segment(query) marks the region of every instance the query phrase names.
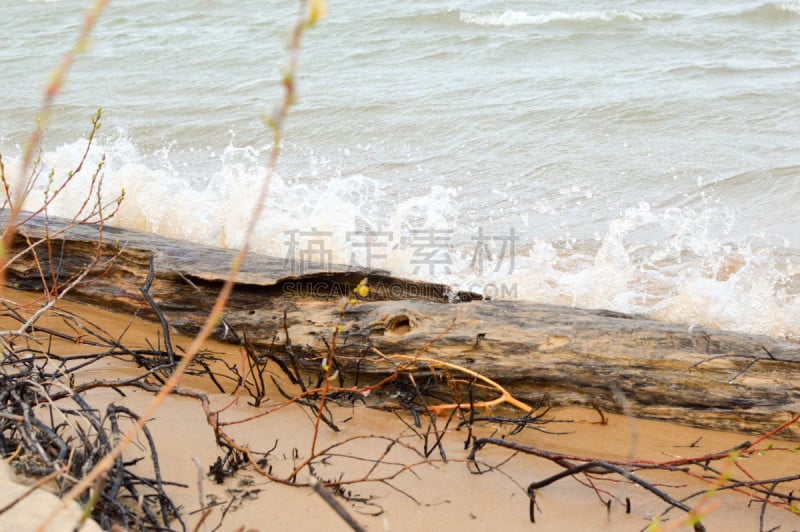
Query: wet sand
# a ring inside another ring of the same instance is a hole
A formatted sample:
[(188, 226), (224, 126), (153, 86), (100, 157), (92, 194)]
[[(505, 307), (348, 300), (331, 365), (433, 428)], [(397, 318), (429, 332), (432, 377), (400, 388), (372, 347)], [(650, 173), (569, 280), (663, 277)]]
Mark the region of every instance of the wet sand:
[[(587, 485), (586, 477), (568, 478), (537, 490), (536, 524), (531, 524), (526, 486), (563, 469), (550, 461), (488, 445), (478, 455), (482, 474), (475, 474), (464, 448), (467, 431), (450, 429), (441, 441), (446, 462), (437, 448), (424, 460), (426, 420), (416, 429), (412, 417), (369, 408), (331, 405), (331, 413), (341, 432), (321, 426), (316, 450), (343, 441), (315, 471), (321, 479), (362, 480), (379, 458), (382, 462), (368, 477), (390, 479), (356, 482), (345, 487), (349, 496), (361, 502), (340, 501), (355, 520), (368, 530), (642, 530), (669, 505), (646, 491), (615, 476), (592, 476), (597, 492)], [(201, 514), (200, 491), (211, 512), (198, 530), (212, 530), (221, 523), (221, 530), (345, 530), (350, 529), (310, 487), (287, 486), (267, 480), (247, 465), (220, 485), (208, 478), (208, 468), (221, 454), (198, 400), (171, 396), (147, 424), (155, 437), (163, 478), (189, 486), (169, 488), (170, 495), (182, 507), (189, 530), (194, 529)], [(609, 414), (607, 424), (600, 424), (597, 412), (574, 408), (554, 409), (546, 416), (553, 421), (539, 427), (556, 435), (528, 428), (514, 436), (511, 426), (484, 425), (475, 428), (474, 435), (500, 437), (550, 451), (602, 459), (667, 461), (677, 457), (699, 456), (732, 448), (756, 437), (687, 427)], [(307, 408), (294, 405), (225, 428), (231, 437), (254, 452), (270, 452), (266, 459), (274, 475), (285, 478), (311, 451), (315, 419)], [(762, 518), (763, 505), (744, 494), (724, 491), (688, 500), (687, 505), (700, 507), (707, 530), (759, 530), (761, 521), (765, 530), (780, 526), (780, 531), (800, 529), (800, 516), (767, 505)], [(800, 453), (777, 449), (795, 449), (799, 443), (775, 439), (761, 445), (765, 452), (748, 455), (729, 467), (734, 476), (745, 477), (739, 467), (758, 479), (800, 474)], [(131, 348), (157, 342), (158, 325), (84, 305), (65, 303), (60, 305), (115, 336), (126, 330), (123, 339)], [(229, 405), (219, 416), (220, 421), (247, 420), (284, 401), (271, 384), (267, 403), (257, 408), (249, 405), (247, 394), (232, 403), (232, 395), (219, 393), (206, 378), (187, 377), (182, 385), (208, 394), (213, 410)], [(678, 472), (642, 472), (640, 476), (677, 498), (709, 489), (711, 485)], [(125, 389), (126, 398), (105, 387), (85, 393), (92, 404), (99, 406), (111, 401), (141, 412), (152, 397), (148, 391)], [(129, 362), (108, 358), (80, 373), (79, 381), (137, 375), (140, 371)], [(241, 367), (243, 357), (236, 346), (209, 341), (205, 347), (227, 363)], [(666, 528), (686, 529), (684, 513), (673, 508), (662, 521)], [(90, 349), (86, 346), (60, 343), (53, 346), (65, 353)], [(289, 385), (273, 365), (268, 371), (288, 390)], [(4, 297), (18, 301), (31, 296), (7, 290)], [(126, 454), (131, 457), (141, 452), (142, 445), (133, 445)], [(296, 478), (301, 485), (308, 481), (307, 469)], [(187, 338), (173, 337), (174, 345), (188, 345)], [(39, 324), (56, 327), (60, 321), (48, 319)], [(404, 444), (386, 451), (391, 439)], [(631, 500), (631, 513), (625, 514), (625, 498)], [(197, 461), (202, 465), (203, 479), (198, 481)], [(520, 415), (503, 409), (497, 415)], [(436, 426), (443, 428), (447, 418), (440, 418)], [(432, 446), (433, 435), (428, 434), (428, 447)], [(612, 499), (610, 510), (603, 502)]]

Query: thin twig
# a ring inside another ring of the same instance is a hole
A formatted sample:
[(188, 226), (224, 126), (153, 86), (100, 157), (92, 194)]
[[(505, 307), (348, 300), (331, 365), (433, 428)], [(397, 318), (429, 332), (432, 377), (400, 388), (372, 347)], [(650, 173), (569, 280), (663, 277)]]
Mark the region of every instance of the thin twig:
[(360, 532), (365, 532), (366, 529), (361, 526), (349, 513), (321, 483), (316, 477), (312, 476), (310, 478), (310, 484), (312, 488), (350, 527), (353, 531)]
[(150, 254), (149, 261), (149, 269), (145, 284), (139, 290), (158, 318), (161, 325), (166, 350), (169, 357), (170, 364), (174, 366), (174, 352), (172, 346), (169, 325), (163, 313), (151, 296), (149, 291), (155, 276), (154, 267), (154, 257)]

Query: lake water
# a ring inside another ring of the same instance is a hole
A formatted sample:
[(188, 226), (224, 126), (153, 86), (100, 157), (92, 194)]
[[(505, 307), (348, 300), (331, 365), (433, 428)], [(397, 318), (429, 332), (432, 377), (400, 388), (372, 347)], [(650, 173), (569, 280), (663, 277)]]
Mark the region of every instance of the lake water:
[[(298, 102), (290, 115), (281, 158), (253, 250), (293, 258), (315, 257), (338, 262), (359, 262), (493, 296), (641, 313), (666, 320), (800, 339), (800, 2), (655, 0), (498, 2), (472, 1), (329, 2), (329, 16), (306, 35), (301, 55)], [(92, 113), (101, 106), (105, 117), (91, 160), (106, 154), (105, 195), (124, 189), (127, 197), (114, 224), (189, 240), (236, 248), (266, 169), (270, 135), (262, 120), (277, 100), (287, 38), (297, 7), (294, 3), (247, 0), (112, 1), (96, 28), (91, 48), (77, 59), (45, 137), (44, 160), (62, 176), (83, 151)], [(1, 1), (0, 151), (10, 169), (33, 125), (47, 76), (74, 41), (89, 0)], [(83, 199), (81, 182), (70, 188), (53, 213), (70, 214)]]

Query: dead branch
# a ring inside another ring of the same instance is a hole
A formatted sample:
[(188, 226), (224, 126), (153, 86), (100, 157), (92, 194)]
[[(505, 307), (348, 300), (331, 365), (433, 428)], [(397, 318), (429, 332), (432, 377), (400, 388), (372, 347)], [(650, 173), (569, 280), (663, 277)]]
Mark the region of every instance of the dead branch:
[(319, 480), (312, 476), (311, 479), (310, 484), (312, 488), (354, 531), (360, 532), (365, 530), (336, 499), (320, 482)]
[(145, 283), (140, 290), (143, 296), (150, 306), (153, 311), (157, 316), (162, 328), (163, 337), (170, 364), (174, 365), (175, 361), (174, 354), (170, 338), (170, 330), (165, 316), (151, 296), (149, 291), (155, 276), (154, 267), (154, 259), (152, 254), (149, 259), (149, 272)]

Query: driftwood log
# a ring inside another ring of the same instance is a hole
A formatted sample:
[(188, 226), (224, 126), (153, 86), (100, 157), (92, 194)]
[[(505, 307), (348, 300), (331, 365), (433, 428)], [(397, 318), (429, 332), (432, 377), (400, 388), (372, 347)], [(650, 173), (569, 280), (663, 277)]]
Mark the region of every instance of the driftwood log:
[[(221, 325), (214, 332), (218, 339), (237, 343), (245, 336), (257, 347), (283, 351), (286, 329), (296, 352), (316, 367), (337, 324), (348, 323), (347, 331), (340, 334), (336, 352), (341, 372), (378, 377), (393, 373), (395, 365), (375, 355), (375, 348), (385, 354), (416, 354), (429, 346), (425, 356), (469, 368), (503, 385), (519, 399), (533, 404), (546, 393), (554, 405), (598, 405), (604, 410), (696, 426), (749, 433), (762, 433), (800, 413), (800, 345), (765, 337), (666, 323), (604, 310), (589, 310), (517, 301), (483, 301), (470, 294), (449, 294), (446, 286), (394, 278), (385, 271), (306, 264), (251, 254), (247, 259)], [(138, 310), (141, 315), (156, 318), (140, 291), (148, 276), (151, 256), (154, 260), (155, 279), (149, 291), (173, 329), (187, 335), (198, 331), (233, 260), (234, 252), (109, 227), (83, 226), (67, 229), (51, 220), (49, 247), (42, 243), (26, 251), (46, 231), (41, 219), (33, 219), (19, 230), (12, 253), (22, 253), (7, 267), (7, 285), (24, 290), (42, 290), (42, 278), (64, 282), (87, 266), (98, 252), (102, 257), (86, 280), (69, 292), (73, 299), (120, 311)], [(369, 299), (342, 310), (342, 301), (364, 277), (370, 286)], [(797, 423), (782, 433), (783, 437), (800, 437)]]

